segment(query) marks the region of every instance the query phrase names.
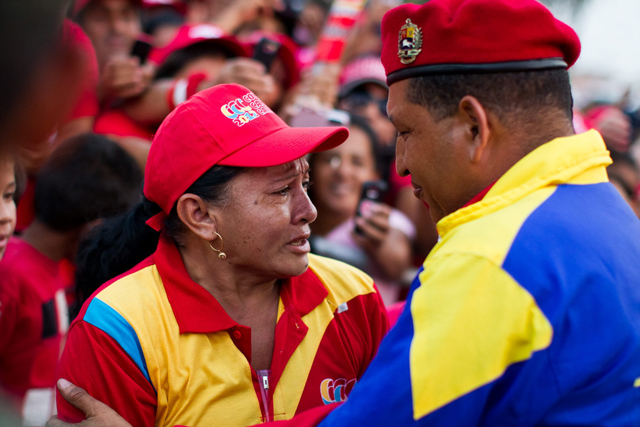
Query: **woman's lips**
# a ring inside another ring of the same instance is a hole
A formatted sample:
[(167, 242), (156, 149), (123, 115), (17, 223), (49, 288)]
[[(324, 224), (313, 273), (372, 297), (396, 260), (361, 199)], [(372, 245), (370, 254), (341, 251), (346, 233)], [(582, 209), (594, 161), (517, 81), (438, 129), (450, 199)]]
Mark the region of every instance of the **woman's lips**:
[(308, 241), (310, 234), (304, 234), (306, 235), (296, 237), (295, 239), (286, 244), (290, 251), (299, 254), (306, 254), (310, 252), (310, 245)]

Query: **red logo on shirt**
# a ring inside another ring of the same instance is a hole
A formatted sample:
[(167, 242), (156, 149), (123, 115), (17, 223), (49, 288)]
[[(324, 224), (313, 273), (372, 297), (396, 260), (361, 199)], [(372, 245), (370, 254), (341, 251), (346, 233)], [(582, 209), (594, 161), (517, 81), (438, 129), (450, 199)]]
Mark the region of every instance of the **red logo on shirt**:
[(337, 402), (342, 402), (347, 400), (348, 396), (356, 383), (356, 379), (348, 380), (342, 378), (335, 380), (328, 378), (322, 381), (320, 388), (322, 399), (325, 405)]

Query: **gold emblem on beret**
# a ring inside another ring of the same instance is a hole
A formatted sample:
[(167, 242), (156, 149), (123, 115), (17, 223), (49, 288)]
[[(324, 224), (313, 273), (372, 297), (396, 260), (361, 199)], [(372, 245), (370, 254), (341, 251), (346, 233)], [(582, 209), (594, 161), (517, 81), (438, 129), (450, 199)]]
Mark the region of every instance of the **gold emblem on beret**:
[(422, 42), (422, 33), (420, 28), (416, 25), (412, 23), (410, 19), (407, 19), (405, 25), (402, 26), (399, 33), (398, 46), (398, 55), (402, 64), (408, 64), (414, 61), (419, 53), (421, 52)]

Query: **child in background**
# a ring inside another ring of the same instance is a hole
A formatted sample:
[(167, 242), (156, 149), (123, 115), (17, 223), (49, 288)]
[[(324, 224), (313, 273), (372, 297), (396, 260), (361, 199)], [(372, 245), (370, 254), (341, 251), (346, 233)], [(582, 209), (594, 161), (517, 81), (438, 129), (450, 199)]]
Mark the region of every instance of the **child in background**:
[(53, 412), (55, 377), (55, 370), (68, 328), (68, 312), (65, 292), (71, 283), (61, 267), (62, 260), (74, 258), (79, 239), (98, 219), (115, 215), (126, 210), (139, 199), (142, 174), (134, 160), (118, 145), (104, 137), (92, 134), (84, 134), (63, 142), (41, 169), (35, 188), (35, 219), (20, 237), (7, 238), (15, 222), (15, 206), (12, 199), (16, 181), (12, 180), (13, 166), (3, 166), (2, 183), (4, 187), (1, 229), (4, 255), (0, 267), (0, 385), (14, 397), (23, 414), (25, 425), (43, 425)]
[(10, 238), (14, 230), (16, 222), (16, 209), (15, 196), (17, 192), (17, 186), (15, 161), (13, 156), (6, 152), (0, 154), (0, 187), (1, 191), (0, 210), (0, 261), (3, 258)]

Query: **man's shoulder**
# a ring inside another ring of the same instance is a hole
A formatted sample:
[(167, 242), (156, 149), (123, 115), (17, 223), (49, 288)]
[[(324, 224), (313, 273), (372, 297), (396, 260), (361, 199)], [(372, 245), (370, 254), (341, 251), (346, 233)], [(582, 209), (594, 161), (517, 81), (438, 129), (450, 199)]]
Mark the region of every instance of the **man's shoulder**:
[(460, 225), (448, 233), (435, 251), (439, 256), (457, 253), (466, 253), (486, 258), (501, 266), (510, 254), (517, 248), (524, 256), (542, 259), (554, 254), (552, 249), (575, 251), (601, 249), (617, 242), (627, 242), (632, 247), (640, 247), (640, 222), (608, 182), (588, 185), (576, 185), (566, 184), (544, 188), (500, 209), (486, 213)]

